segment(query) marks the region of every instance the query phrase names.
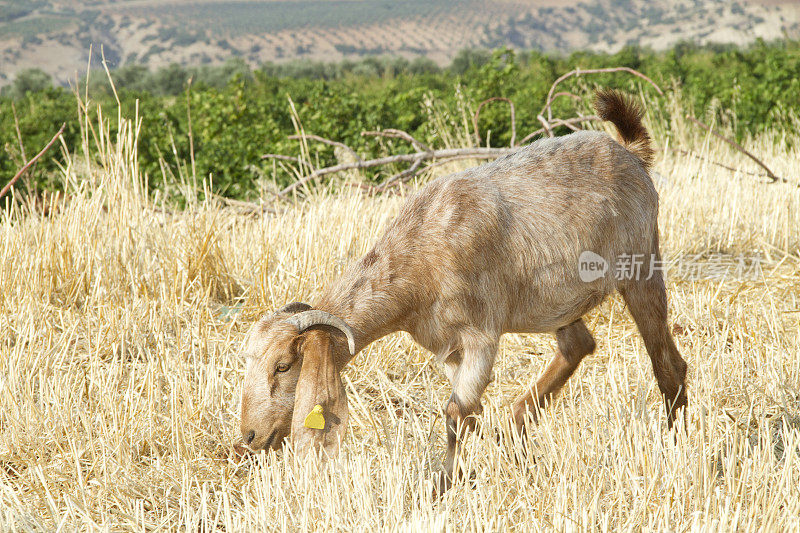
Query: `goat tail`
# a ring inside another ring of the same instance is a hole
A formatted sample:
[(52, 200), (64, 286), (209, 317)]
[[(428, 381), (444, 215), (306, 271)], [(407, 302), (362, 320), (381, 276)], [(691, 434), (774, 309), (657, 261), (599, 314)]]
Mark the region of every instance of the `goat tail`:
[(622, 140), (622, 145), (641, 160), (645, 168), (649, 169), (652, 163), (654, 154), (649, 134), (642, 123), (643, 109), (630, 98), (618, 91), (610, 89), (601, 89), (596, 92), (594, 106), (599, 117), (614, 124)]

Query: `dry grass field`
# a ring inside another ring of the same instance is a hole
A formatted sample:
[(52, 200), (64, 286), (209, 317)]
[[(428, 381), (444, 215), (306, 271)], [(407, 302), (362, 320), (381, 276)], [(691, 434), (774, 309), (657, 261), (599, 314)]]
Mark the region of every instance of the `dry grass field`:
[[(136, 162), (136, 121), (124, 122), (119, 132), (95, 123), (62, 172), (70, 194), (45, 214), (19, 203), (0, 212), (0, 531), (56, 530), (239, 531), (286, 530), (408, 531), (427, 530), (799, 530), (800, 521), (800, 187), (765, 183), (745, 173), (753, 164), (720, 142), (690, 132), (683, 124), (657, 124), (650, 118), (658, 146), (684, 146), (743, 171), (731, 172), (694, 157), (663, 151), (656, 162), (663, 253), (677, 265), (698, 264), (699, 277), (680, 269), (667, 276), (671, 318), (678, 346), (689, 364), (690, 407), (685, 432), (667, 433), (663, 408), (642, 341), (620, 298), (611, 298), (586, 318), (598, 345), (524, 444), (474, 436), (466, 444), (462, 459), (475, 473), (474, 481), (459, 483), (439, 501), (431, 499), (430, 475), (440, 466), (444, 445), (442, 406), (450, 391), (440, 365), (402, 333), (369, 345), (348, 367), (343, 375), (349, 395), (351, 427), (340, 459), (324, 465), (286, 452), (241, 456), (233, 450), (238, 437), (238, 398), (244, 363), (237, 353), (245, 329), (256, 316), (295, 299), (313, 302), (348, 263), (366, 251), (401, 205), (401, 196), (372, 198), (339, 187), (310, 190), (304, 199), (271, 205), (275, 210), (257, 216), (211, 201), (189, 201), (186, 210), (171, 211), (144, 191)], [(556, 344), (548, 335), (507, 335), (502, 343), (493, 381), (485, 397), (484, 426), (502, 426), (509, 404), (545, 366)], [(800, 151), (765, 136), (746, 143), (778, 174), (796, 180)], [(757, 273), (720, 273), (719, 266), (759, 256)]]

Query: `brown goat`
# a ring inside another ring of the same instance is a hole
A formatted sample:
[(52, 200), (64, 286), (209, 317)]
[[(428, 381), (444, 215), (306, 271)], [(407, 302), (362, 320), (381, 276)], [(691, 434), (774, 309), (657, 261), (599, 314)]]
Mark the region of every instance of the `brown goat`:
[[(512, 419), (521, 431), (526, 414), (538, 417), (538, 408), (558, 391), (596, 344), (581, 318), (616, 289), (622, 294), (644, 340), (658, 384), (666, 402), (669, 427), (687, 403), (684, 379), (687, 367), (675, 345), (667, 325), (667, 301), (660, 263), (657, 222), (658, 196), (648, 172), (653, 152), (637, 106), (616, 91), (599, 91), (595, 103), (599, 116), (614, 123), (622, 138), (622, 145), (603, 132), (586, 131), (540, 140), (494, 162), (434, 180), (410, 198), (375, 246), (343, 274), (313, 307), (295, 302), (253, 325), (246, 344), (247, 368), (242, 394), (242, 435), (251, 448), (278, 448), (291, 433), (296, 450), (321, 447), (334, 454), (344, 433), (348, 417), (347, 400), (339, 373), (353, 355), (372, 342), (392, 332), (405, 331), (442, 361), (454, 391), (446, 405), (448, 442), (444, 486), (452, 480), (457, 441), (475, 425), (475, 415), (482, 411), (480, 400), (489, 381), (501, 334), (508, 332), (555, 332), (559, 350), (535, 385), (515, 402)], [(626, 257), (638, 260), (637, 271), (615, 277), (607, 267)], [(600, 269), (582, 277), (581, 268), (591, 258)]]

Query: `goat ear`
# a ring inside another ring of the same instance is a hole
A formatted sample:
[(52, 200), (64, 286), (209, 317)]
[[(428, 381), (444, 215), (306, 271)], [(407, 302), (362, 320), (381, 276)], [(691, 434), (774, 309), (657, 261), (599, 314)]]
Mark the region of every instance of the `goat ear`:
[(340, 443), (344, 437), (349, 415), (346, 394), (336, 364), (334, 341), (330, 333), (321, 329), (311, 329), (304, 333), (302, 343), (299, 348), (303, 359), (296, 390), (291, 432), (294, 449), (301, 454), (310, 450), (323, 449), (330, 456), (337, 456)]

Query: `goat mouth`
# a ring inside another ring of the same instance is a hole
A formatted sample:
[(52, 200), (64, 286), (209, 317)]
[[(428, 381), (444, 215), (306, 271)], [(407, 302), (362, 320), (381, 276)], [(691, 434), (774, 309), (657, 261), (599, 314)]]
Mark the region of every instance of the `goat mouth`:
[(277, 429), (274, 429), (267, 439), (263, 446), (264, 451), (265, 450), (269, 450), (272, 443), (277, 433)]

